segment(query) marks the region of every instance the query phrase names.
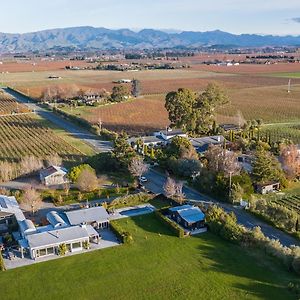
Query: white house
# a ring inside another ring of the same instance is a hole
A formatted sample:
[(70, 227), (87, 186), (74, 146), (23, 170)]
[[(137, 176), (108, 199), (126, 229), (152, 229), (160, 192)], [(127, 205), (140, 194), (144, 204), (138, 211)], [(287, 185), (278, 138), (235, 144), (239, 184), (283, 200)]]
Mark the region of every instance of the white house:
[(185, 133), (180, 129), (165, 128), (167, 129), (165, 131), (161, 131), (154, 134), (156, 137), (158, 136), (165, 140), (166, 141), (168, 141), (173, 138), (177, 136), (185, 137), (186, 138), (188, 137), (186, 133)]
[(68, 182), (68, 178), (67, 177), (68, 171), (64, 168), (57, 166), (51, 166), (49, 167), (41, 170), (40, 173), (40, 179), (43, 184), (47, 186), (64, 184), (64, 183)]

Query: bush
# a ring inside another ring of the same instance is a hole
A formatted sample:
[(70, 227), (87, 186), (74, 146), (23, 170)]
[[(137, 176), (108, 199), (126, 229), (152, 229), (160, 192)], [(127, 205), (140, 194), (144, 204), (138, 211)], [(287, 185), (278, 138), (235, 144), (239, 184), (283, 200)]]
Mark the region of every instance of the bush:
[(171, 220), (165, 216), (159, 211), (155, 211), (155, 215), (159, 221), (160, 220), (164, 225), (167, 225), (175, 235), (179, 237), (179, 238), (183, 238), (185, 236), (184, 231), (184, 229), (180, 227), (177, 223)]
[(0, 250), (0, 271), (5, 271), (6, 269), (3, 258), (2, 253)]
[(91, 172), (95, 172), (95, 171), (90, 165), (86, 164), (83, 164), (73, 167), (68, 175), (69, 179), (73, 182), (76, 182), (80, 175), (83, 170), (89, 170)]
[(65, 255), (67, 251), (67, 247), (65, 243), (63, 243), (59, 245), (58, 250), (58, 254), (59, 256), (63, 256)]
[(111, 221), (110, 223), (110, 227), (111, 229), (117, 236), (120, 241), (125, 244), (130, 244), (134, 241), (132, 236), (131, 233), (130, 233), (126, 231), (121, 227), (117, 221)]

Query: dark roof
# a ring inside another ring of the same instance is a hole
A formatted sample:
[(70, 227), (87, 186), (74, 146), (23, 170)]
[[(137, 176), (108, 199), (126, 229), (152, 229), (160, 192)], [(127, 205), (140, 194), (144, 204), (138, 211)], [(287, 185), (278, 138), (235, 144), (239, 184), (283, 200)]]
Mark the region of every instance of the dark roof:
[(220, 136), (210, 136), (198, 138), (191, 138), (190, 140), (197, 152), (203, 152), (207, 151), (210, 145), (219, 145), (224, 143), (225, 139), (223, 136), (219, 135)]

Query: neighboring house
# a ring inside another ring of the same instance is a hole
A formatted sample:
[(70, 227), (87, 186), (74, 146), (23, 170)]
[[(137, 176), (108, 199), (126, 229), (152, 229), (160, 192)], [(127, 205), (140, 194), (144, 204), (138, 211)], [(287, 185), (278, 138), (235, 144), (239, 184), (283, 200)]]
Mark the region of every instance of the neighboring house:
[(68, 171), (64, 168), (56, 166), (51, 166), (49, 167), (41, 170), (40, 173), (40, 179), (43, 184), (47, 186), (56, 185), (60, 185), (65, 183), (68, 182), (68, 178), (67, 177)]
[(261, 184), (257, 184), (256, 187), (256, 192), (264, 195), (265, 194), (272, 193), (280, 190), (280, 184), (279, 182), (275, 182), (273, 183)]
[(252, 166), (254, 159), (253, 155), (242, 154), (238, 156), (238, 161), (241, 168), (247, 172), (250, 173), (252, 172), (253, 168)]
[(186, 133), (185, 133), (180, 129), (165, 128), (167, 129), (165, 131), (161, 131), (157, 133), (154, 133), (154, 135), (160, 137), (166, 141), (168, 141), (172, 139), (173, 138), (178, 136), (187, 138), (188, 137)]
[(195, 206), (189, 205), (182, 205), (184, 206), (179, 206), (170, 208), (169, 211), (170, 217), (180, 225), (187, 229), (192, 230), (200, 229), (201, 228), (205, 227), (205, 217), (204, 213), (200, 210), (200, 208)]
[(105, 209), (104, 207), (100, 206), (98, 207), (94, 207), (83, 209), (65, 212), (65, 215), (70, 225), (80, 225), (84, 224), (91, 225), (95, 228), (99, 229), (100, 228), (107, 228), (109, 225), (109, 215)]
[(223, 136), (219, 135), (217, 136), (212, 136), (197, 138), (191, 138), (190, 140), (195, 149), (198, 153), (203, 153), (207, 151), (210, 145), (223, 145), (225, 141), (225, 139)]
[(9, 232), (9, 227), (17, 226), (17, 225), (23, 223), (21, 222), (25, 220), (25, 217), (23, 213), (19, 207), (19, 205), (15, 197), (9, 197), (4, 195), (0, 195), (0, 231), (3, 233)]

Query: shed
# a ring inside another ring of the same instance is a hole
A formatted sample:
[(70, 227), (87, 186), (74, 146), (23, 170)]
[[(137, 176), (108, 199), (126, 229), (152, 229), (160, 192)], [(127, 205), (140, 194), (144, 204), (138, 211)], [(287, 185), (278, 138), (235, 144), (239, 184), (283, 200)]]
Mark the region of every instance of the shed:
[(51, 166), (49, 167), (41, 170), (40, 173), (40, 178), (41, 182), (47, 186), (64, 184), (65, 183), (69, 181), (67, 177), (67, 175), (68, 171), (64, 168), (57, 166)]
[(256, 185), (256, 189), (257, 193), (264, 194), (272, 193), (278, 191), (279, 191), (280, 187), (280, 183), (278, 182), (272, 182), (274, 183), (258, 184)]

